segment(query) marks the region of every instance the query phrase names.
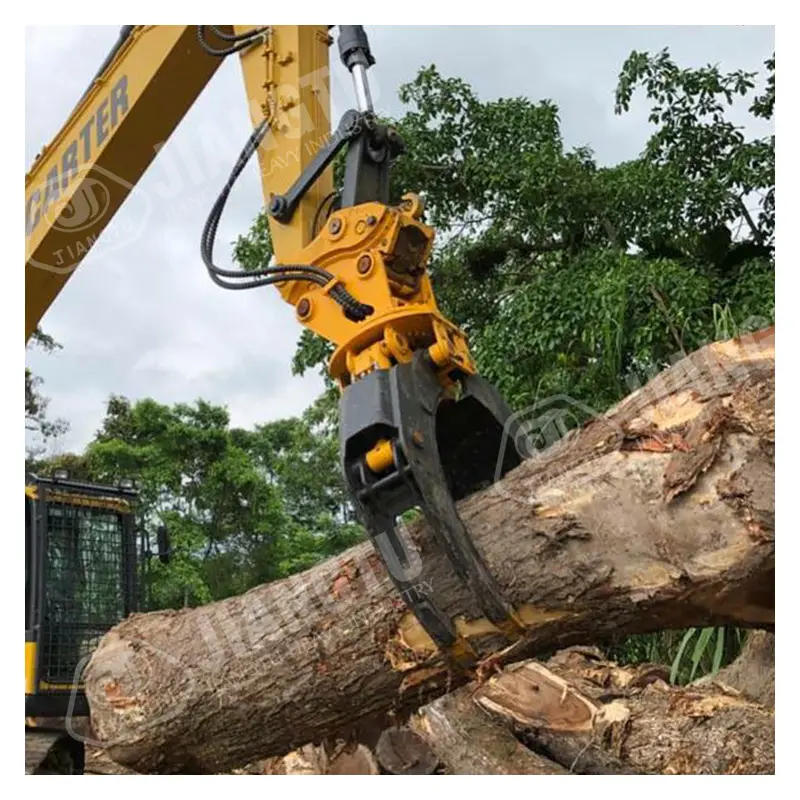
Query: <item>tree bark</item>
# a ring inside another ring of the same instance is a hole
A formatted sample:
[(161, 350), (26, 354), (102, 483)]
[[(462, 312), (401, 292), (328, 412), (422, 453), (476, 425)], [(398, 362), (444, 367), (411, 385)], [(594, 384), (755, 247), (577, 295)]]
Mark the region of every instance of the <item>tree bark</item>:
[[(717, 624), (770, 628), (774, 625), (774, 335), (771, 329), (744, 339), (707, 346), (671, 367), (612, 409), (513, 471), (498, 484), (461, 501), (458, 508), (471, 537), (527, 629), (523, 642), (510, 647), (491, 623), (478, 615), (422, 520), (407, 530), (431, 576), (421, 591), (433, 591), (475, 652), (502, 662), (543, 654), (573, 644), (601, 641), (620, 634)], [(385, 719), (388, 724), (469, 679), (449, 672), (429, 638), (403, 604), (368, 542), (301, 574), (201, 608), (133, 615), (104, 636), (84, 675), (94, 731), (114, 759), (140, 772), (219, 772)]]
[(434, 773), (439, 763), (435, 754), (422, 738), (408, 728), (392, 727), (383, 731), (376, 746), (375, 755), (382, 769), (386, 774), (399, 775), (428, 775)]
[(330, 754), (324, 745), (309, 744), (295, 750), (282, 757), (276, 757), (256, 762), (243, 769), (233, 770), (237, 774), (300, 775), (379, 775), (380, 771), (376, 758), (369, 748), (362, 744), (338, 742), (334, 745)]
[(713, 676), (707, 676), (695, 682), (696, 685), (714, 683), (733, 688), (739, 691), (745, 696), (763, 705), (775, 708), (775, 649), (774, 634), (756, 630), (748, 632), (748, 637), (740, 654), (733, 662)]
[(528, 745), (572, 772), (584, 774), (774, 774), (774, 710), (744, 698), (741, 693), (712, 682), (702, 686), (670, 687), (664, 680), (668, 672), (657, 664), (623, 668), (604, 660), (599, 651), (577, 648), (560, 652), (545, 664), (532, 661), (514, 664), (476, 690), (475, 702), (523, 735)]
[(496, 723), (474, 701), (475, 685), (471, 684), (435, 700), (417, 711), (410, 719), (410, 725), (427, 743), (450, 774), (489, 775), (546, 774), (566, 774), (567, 770), (558, 764), (534, 752), (521, 743), (507, 728)]

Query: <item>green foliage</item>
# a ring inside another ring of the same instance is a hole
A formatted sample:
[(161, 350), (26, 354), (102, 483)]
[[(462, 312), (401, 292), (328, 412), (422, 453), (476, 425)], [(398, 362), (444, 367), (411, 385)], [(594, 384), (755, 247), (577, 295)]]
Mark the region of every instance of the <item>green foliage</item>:
[[(49, 400), (41, 391), (43, 381), (40, 376), (34, 375), (26, 365), (25, 370), (25, 427), (30, 436), (26, 451), (26, 471), (35, 471), (39, 465), (38, 458), (45, 450), (48, 442), (65, 433), (70, 426), (64, 419), (50, 419), (47, 412)], [(28, 347), (37, 347), (49, 354), (63, 347), (50, 336), (37, 328), (32, 335)]]
[[(774, 234), (774, 136), (747, 141), (741, 129), (726, 118), (726, 112), (740, 98), (747, 98), (756, 86), (757, 73), (738, 71), (723, 75), (716, 65), (696, 69), (679, 69), (666, 49), (655, 55), (633, 52), (624, 64), (616, 92), (616, 113), (627, 112), (636, 89), (644, 89), (651, 106), (649, 119), (657, 128), (647, 145), (644, 158), (647, 164), (665, 171), (674, 178), (677, 191), (670, 206), (673, 238), (690, 240), (698, 234), (727, 224), (742, 213), (745, 198), (754, 192), (765, 193), (757, 224), (750, 219), (751, 233), (760, 243), (771, 241)], [(774, 54), (766, 63), (767, 83), (764, 93), (751, 98), (749, 110), (754, 117), (771, 120), (774, 110)]]
[(273, 251), (266, 212), (262, 212), (256, 218), (246, 234), (238, 237), (233, 247), (233, 260), (241, 266), (243, 270), (251, 271), (268, 265), (273, 254)]
[(150, 603), (158, 608), (203, 603), (242, 592), (255, 585), (282, 577), (326, 558), (360, 539), (362, 530), (348, 518), (344, 490), (337, 466), (338, 456), (335, 433), (325, 422), (324, 411), (315, 406), (300, 418), (281, 420), (248, 430), (231, 428), (227, 410), (201, 400), (167, 406), (148, 398), (134, 403), (120, 397), (110, 398), (105, 421), (85, 454), (93, 480), (113, 483), (124, 477), (135, 477), (139, 488), (141, 523), (150, 532), (163, 523), (169, 532), (174, 557), (168, 565), (153, 562), (148, 571)]

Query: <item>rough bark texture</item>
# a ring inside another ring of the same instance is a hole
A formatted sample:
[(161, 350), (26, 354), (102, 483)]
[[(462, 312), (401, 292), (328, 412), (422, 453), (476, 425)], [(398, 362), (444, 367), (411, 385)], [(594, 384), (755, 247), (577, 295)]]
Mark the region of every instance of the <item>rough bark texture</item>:
[(531, 747), (573, 772), (587, 774), (642, 773), (683, 774), (774, 774), (774, 710), (746, 699), (741, 693), (714, 683), (688, 687), (670, 687), (664, 680), (665, 668), (653, 665), (623, 668), (604, 660), (601, 653), (588, 648), (572, 648), (558, 653), (545, 664), (532, 661), (512, 665), (492, 678), (475, 692), (475, 703), (508, 723)]
[(139, 774), (113, 761), (105, 750), (95, 747), (87, 746), (85, 756), (85, 775), (134, 775)]
[(558, 764), (534, 752), (523, 744), (506, 728), (496, 723), (476, 705), (473, 697), (476, 687), (470, 684), (423, 707), (411, 717), (410, 724), (425, 740), (445, 766), (448, 774), (504, 775), (525, 774), (566, 774), (567, 770)]
[(429, 775), (435, 772), (439, 762), (435, 754), (422, 738), (412, 731), (406, 728), (391, 727), (385, 730), (381, 735), (375, 750), (375, 755), (384, 773), (395, 775)]
[(240, 774), (302, 775), (380, 775), (379, 765), (373, 753), (364, 744), (339, 742), (329, 753), (324, 746), (309, 744), (295, 750), (282, 757), (272, 758), (257, 762), (244, 769), (234, 771)]
[(757, 630), (749, 632), (747, 640), (739, 656), (728, 666), (712, 677), (706, 677), (696, 682), (696, 686), (713, 683), (734, 688), (750, 699), (769, 707), (775, 707), (775, 647), (774, 634)]
[[(510, 661), (620, 634), (723, 623), (766, 628), (774, 626), (774, 332), (770, 330), (746, 339), (708, 346), (670, 368), (609, 412), (509, 474), (502, 482), (461, 502), (458, 507), (473, 540), (527, 627), (527, 639), (504, 656)], [(278, 755), (377, 719), (400, 718), (463, 681), (449, 674), (428, 637), (398, 597), (370, 545), (365, 543), (308, 572), (202, 608), (131, 616), (105, 636), (87, 668), (86, 685), (94, 729), (114, 759), (141, 772), (219, 772), (269, 755)], [(420, 521), (408, 533), (433, 571), (425, 586), (458, 621), (461, 633), (481, 656), (495, 655), (507, 644), (488, 620), (476, 617), (449, 564)]]

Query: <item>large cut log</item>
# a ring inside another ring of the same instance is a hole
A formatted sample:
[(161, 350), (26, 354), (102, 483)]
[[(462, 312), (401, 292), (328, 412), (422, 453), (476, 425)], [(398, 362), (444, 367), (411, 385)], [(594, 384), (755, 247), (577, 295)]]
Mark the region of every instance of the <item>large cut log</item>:
[(748, 700), (739, 692), (711, 681), (703, 686), (676, 687), (666, 684), (667, 669), (654, 665), (620, 667), (603, 659), (600, 652), (582, 648), (563, 650), (544, 664), (533, 661), (514, 664), (475, 691), (474, 700), (482, 708), (501, 719), (525, 739), (529, 746), (573, 772), (584, 774), (652, 773), (673, 774), (774, 774), (774, 710)]
[[(598, 417), (505, 477), (499, 484), (463, 500), (458, 508), (479, 551), (528, 630), (524, 642), (503, 656), (508, 661), (626, 633), (717, 624), (772, 628), (774, 621), (774, 332), (770, 329), (746, 339), (711, 345), (674, 365), (602, 417)], [(141, 772), (221, 772), (256, 759), (285, 752), (383, 718), (387, 725), (467, 679), (448, 672), (431, 641), (398, 596), (369, 542), (301, 574), (201, 608), (133, 615), (104, 636), (84, 675), (94, 731), (114, 759)], [(424, 542), (420, 556), (432, 568), (420, 592), (432, 591), (480, 657), (493, 655), (508, 644), (491, 623), (470, 613), (472, 606), (442, 552), (428, 539), (424, 521), (408, 526), (409, 541)]]
[(422, 707), (410, 718), (409, 723), (427, 743), (450, 774), (506, 775), (527, 774), (566, 774), (567, 770), (553, 761), (536, 753), (521, 743), (510, 730), (492, 721), (488, 714), (477, 706), (475, 700), (476, 685), (469, 684)]

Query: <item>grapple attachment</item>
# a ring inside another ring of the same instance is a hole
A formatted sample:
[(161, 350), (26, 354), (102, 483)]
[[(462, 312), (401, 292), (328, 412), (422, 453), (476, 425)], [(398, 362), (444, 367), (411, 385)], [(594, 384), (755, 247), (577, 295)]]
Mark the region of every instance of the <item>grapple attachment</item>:
[(471, 540), (455, 506), (458, 500), (490, 485), (521, 462), (524, 436), (496, 389), (478, 375), (464, 375), (455, 397), (443, 387), (426, 351), (418, 351), (410, 362), (371, 372), (345, 389), (340, 402), (341, 450), (344, 472), (356, 509), (401, 596), (438, 647), (453, 663), (466, 668), (473, 663), (473, 652), (459, 636), (449, 611), (437, 596), (437, 582), (431, 564), (417, 554), (402, 532), (401, 514), (411, 509), (419, 508), (428, 522), (427, 535), (434, 538), (433, 549), (420, 542), (422, 552), (443, 551), (469, 597), (466, 603), (473, 618), (486, 617), (512, 641), (522, 632), (513, 610)]

